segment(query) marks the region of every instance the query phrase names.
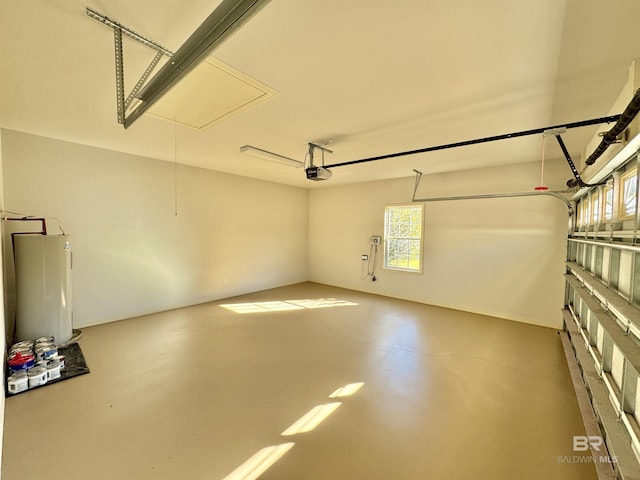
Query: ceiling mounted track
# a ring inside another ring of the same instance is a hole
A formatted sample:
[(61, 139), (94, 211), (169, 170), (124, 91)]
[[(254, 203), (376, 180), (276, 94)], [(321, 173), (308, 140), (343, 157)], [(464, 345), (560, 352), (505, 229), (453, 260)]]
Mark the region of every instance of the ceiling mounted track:
[[(271, 0), (223, 0), (220, 4), (175, 53), (175, 54), (114, 21), (88, 8), (87, 15), (113, 28), (115, 37), (116, 73), (116, 82), (118, 121), (127, 128), (195, 67), (207, 58), (213, 50), (226, 40)], [(158, 52), (131, 94), (125, 100), (124, 93), (124, 66), (122, 48), (122, 34), (124, 34), (152, 48)], [(171, 61), (167, 63), (147, 82), (149, 76), (163, 55), (171, 56)], [(125, 111), (135, 97), (139, 102), (127, 117)]]
[(614, 115), (576, 122), (516, 132), (464, 141), (428, 147), (420, 149), (405, 151), (361, 159), (326, 165), (326, 169), (387, 159), (466, 146), (538, 134), (546, 136), (554, 135), (575, 178), (568, 181), (567, 185), (572, 188), (576, 186), (585, 187), (591, 187), (603, 184), (597, 183), (592, 184), (584, 182), (561, 137), (568, 129), (578, 128), (593, 125), (616, 122), (613, 127), (602, 135), (603, 139), (596, 149), (586, 160), (586, 165), (592, 165), (605, 151), (611, 144), (620, 142), (619, 138), (624, 132), (640, 111), (640, 89), (638, 89), (622, 114)]
[(146, 111), (172, 87), (189, 72), (210, 55), (212, 51), (226, 40), (271, 0), (224, 0), (176, 52), (169, 63), (165, 64), (158, 73), (154, 76), (137, 96), (141, 102), (125, 120), (124, 127), (128, 128), (136, 119)]
[[(602, 134), (603, 139), (595, 150), (585, 161), (586, 165), (593, 165), (597, 159), (601, 157), (610, 145), (621, 141), (620, 137), (624, 132), (640, 111), (640, 89), (638, 89), (616, 123), (611, 129)], [(550, 132), (554, 134), (569, 166), (574, 176), (574, 178), (567, 181), (567, 186), (574, 187), (586, 188), (599, 186), (607, 183), (606, 180), (598, 183), (587, 183), (583, 181), (561, 137), (561, 131)]]
[(443, 150), (508, 139), (539, 134), (549, 130), (560, 129), (570, 129), (583, 127), (593, 125), (616, 122), (622, 115), (612, 115), (604, 117), (564, 124), (515, 132), (470, 140), (434, 146), (413, 150), (405, 151), (350, 161), (327, 165), (326, 168), (333, 168), (350, 165), (375, 161), (404, 156)]
[(570, 215), (572, 211), (572, 207), (569, 200), (568, 200), (561, 194), (575, 193), (575, 190), (569, 189), (570, 190), (546, 191), (536, 191), (509, 193), (487, 194), (466, 195), (442, 197), (422, 198), (414, 198), (412, 202), (422, 203), (447, 201), (466, 200), (489, 199), (526, 197), (547, 196), (556, 198), (562, 201), (568, 209)]
[(413, 169), (416, 174), (412, 202), (422, 203), (467, 200), (489, 199), (506, 198), (528, 197), (545, 196), (549, 196), (560, 200), (566, 206), (569, 215), (573, 214), (573, 208), (571, 202), (562, 194), (572, 193), (576, 190), (558, 190), (554, 191), (544, 190), (539, 190), (526, 192), (504, 193), (481, 194), (422, 198), (416, 198), (417, 192), (423, 172)]
[(616, 124), (609, 131), (604, 134), (601, 142), (591, 155), (586, 159), (585, 163), (588, 165), (592, 165), (606, 150), (610, 145), (618, 142), (618, 138), (626, 129), (640, 111), (640, 89), (637, 89), (632, 99), (624, 110)]

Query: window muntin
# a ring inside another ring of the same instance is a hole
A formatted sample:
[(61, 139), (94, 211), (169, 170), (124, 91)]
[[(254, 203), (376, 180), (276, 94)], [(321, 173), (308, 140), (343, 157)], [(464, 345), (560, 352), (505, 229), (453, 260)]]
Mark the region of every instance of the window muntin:
[(389, 269), (422, 273), (422, 265), (423, 211), (423, 204), (407, 204), (385, 206), (384, 229), (384, 268)]

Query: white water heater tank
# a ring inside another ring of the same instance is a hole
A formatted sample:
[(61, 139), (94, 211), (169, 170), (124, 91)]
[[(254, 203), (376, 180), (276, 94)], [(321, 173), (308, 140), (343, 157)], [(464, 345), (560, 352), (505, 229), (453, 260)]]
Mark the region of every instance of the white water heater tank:
[(16, 234), (14, 238), (15, 272), (16, 280), (16, 341), (31, 340), (43, 336), (54, 336), (57, 344), (66, 343), (72, 335), (71, 270), (71, 244), (69, 235), (42, 235), (30, 234), (24, 235)]

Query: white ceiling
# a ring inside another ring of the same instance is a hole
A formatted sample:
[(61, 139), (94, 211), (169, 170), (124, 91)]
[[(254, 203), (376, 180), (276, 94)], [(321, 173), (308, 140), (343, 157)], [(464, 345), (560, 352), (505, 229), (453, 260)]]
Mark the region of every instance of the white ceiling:
[[(300, 186), (319, 186), (304, 179), (304, 171), (239, 154), (239, 147), (248, 144), (303, 161), (309, 141), (331, 141), (331, 163), (605, 116), (627, 80), (630, 62), (640, 56), (639, 0), (274, 0), (214, 53), (215, 57), (279, 92), (276, 98), (199, 132), (146, 114), (126, 131), (116, 120), (113, 32), (85, 15), (86, 5), (174, 51), (218, 5), (220, 0), (0, 0), (0, 120), (2, 127), (145, 156), (181, 163)], [(541, 137), (527, 137), (334, 169), (332, 184), (410, 176), (414, 167), (426, 173), (539, 161)], [(125, 44), (125, 75), (128, 93), (155, 53), (126, 39)], [(565, 139), (575, 159), (595, 130), (595, 126), (568, 132)]]

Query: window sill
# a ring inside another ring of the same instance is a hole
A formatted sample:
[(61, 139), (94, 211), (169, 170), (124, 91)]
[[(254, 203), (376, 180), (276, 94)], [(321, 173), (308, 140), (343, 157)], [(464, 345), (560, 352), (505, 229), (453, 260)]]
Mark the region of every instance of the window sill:
[(383, 270), (393, 272), (400, 272), (414, 274), (419, 274), (419, 275), (423, 274), (423, 270), (422, 269), (420, 270), (406, 269), (399, 267), (383, 267)]

